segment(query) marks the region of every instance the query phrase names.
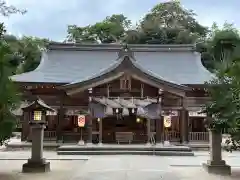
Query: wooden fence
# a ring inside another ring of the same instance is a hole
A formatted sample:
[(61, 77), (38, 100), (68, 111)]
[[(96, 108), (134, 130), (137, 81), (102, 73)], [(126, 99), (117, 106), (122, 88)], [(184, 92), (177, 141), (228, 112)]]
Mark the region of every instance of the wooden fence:
[[(209, 133), (207, 132), (189, 132), (189, 141), (192, 142), (208, 142), (209, 140)], [(180, 133), (175, 131), (169, 131), (171, 132), (166, 132), (165, 137), (166, 140), (177, 142), (175, 141), (180, 141)], [(49, 141), (55, 141), (56, 139), (56, 131), (44, 131), (44, 140)], [(136, 141), (147, 141), (147, 136), (146, 134), (138, 133), (133, 133), (133, 140)], [(80, 134), (79, 133), (75, 133), (71, 132), (71, 133), (64, 132), (63, 134), (66, 136), (71, 136), (74, 140), (73, 136), (80, 136)], [(164, 139), (164, 135), (162, 135), (162, 139)], [(94, 135), (97, 134), (96, 132), (92, 134)], [(76, 137), (76, 139), (79, 139), (79, 137)], [(86, 136), (86, 134), (82, 135), (85, 136)], [(155, 134), (154, 131), (153, 134)], [(145, 138), (142, 137), (144, 136)]]
[(190, 132), (189, 135), (189, 141), (191, 142), (192, 140), (192, 142), (196, 141), (197, 142), (202, 142), (200, 141), (204, 142), (208, 142), (209, 140), (209, 132)]

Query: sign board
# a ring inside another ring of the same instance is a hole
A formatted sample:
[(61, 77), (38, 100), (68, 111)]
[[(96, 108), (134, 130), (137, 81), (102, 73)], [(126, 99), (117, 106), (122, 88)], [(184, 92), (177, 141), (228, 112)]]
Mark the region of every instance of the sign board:
[(85, 116), (83, 115), (78, 115), (78, 126), (80, 127), (84, 127), (85, 125)]
[(168, 128), (171, 127), (171, 116), (164, 116), (164, 127)]
[(199, 111), (189, 111), (189, 116), (192, 117), (206, 117), (206, 113), (199, 113)]

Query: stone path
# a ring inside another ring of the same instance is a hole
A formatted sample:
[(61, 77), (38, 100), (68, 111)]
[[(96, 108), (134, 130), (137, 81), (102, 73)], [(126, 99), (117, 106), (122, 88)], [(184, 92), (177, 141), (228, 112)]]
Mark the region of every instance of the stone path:
[[(26, 158), (27, 159), (29, 155), (29, 151), (15, 151), (11, 152), (0, 152), (0, 176), (0, 180), (50, 180), (54, 179), (59, 180), (122, 180), (190, 180), (234, 180), (240, 179), (240, 153), (234, 153), (232, 154), (224, 153), (224, 157), (233, 168), (233, 173), (232, 177), (221, 177), (207, 174), (201, 167), (202, 162), (205, 162), (208, 158), (208, 152), (196, 152), (196, 157), (171, 157), (149, 156), (129, 156), (125, 155), (107, 156), (93, 156), (89, 157), (85, 156), (64, 156), (66, 160), (58, 160), (62, 159), (56, 155), (56, 152), (44, 152), (44, 156), (50, 159), (56, 159), (54, 160), (50, 160), (52, 172), (45, 174), (22, 174), (21, 171), (22, 164), (26, 162), (26, 160), (20, 160)], [(78, 159), (90, 158), (88, 161)], [(19, 156), (19, 160), (16, 160)], [(69, 160), (74, 159), (76, 160)]]

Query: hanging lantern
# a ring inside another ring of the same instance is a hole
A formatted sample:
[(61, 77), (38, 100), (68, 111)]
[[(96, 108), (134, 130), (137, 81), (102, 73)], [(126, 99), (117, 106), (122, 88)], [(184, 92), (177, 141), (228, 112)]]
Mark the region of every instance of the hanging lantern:
[(171, 116), (164, 116), (164, 127), (167, 128), (171, 127)]
[(139, 119), (138, 117), (136, 120), (137, 123), (140, 123), (141, 121), (140, 117)]
[(85, 125), (85, 116), (83, 115), (78, 115), (78, 126), (80, 127), (84, 127)]

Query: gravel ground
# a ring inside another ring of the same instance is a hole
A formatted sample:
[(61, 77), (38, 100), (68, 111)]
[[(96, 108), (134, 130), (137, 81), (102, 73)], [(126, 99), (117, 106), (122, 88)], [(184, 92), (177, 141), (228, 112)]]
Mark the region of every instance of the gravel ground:
[(44, 152), (44, 156), (51, 162), (51, 172), (43, 174), (22, 174), (21, 171), (22, 165), (30, 155), (30, 151), (12, 151), (10, 152), (0, 152), (0, 176), (0, 180), (50, 180), (54, 179), (59, 180), (111, 180), (154, 180), (188, 180), (193, 179), (198, 180), (235, 180), (240, 179), (240, 153), (224, 153), (224, 157), (228, 164), (232, 166), (233, 170), (233, 173), (231, 177), (224, 177), (207, 174), (200, 165), (208, 159), (208, 152), (196, 152), (196, 156), (192, 157), (172, 157), (150, 156), (134, 156), (126, 155), (104, 156), (59, 156), (54, 152), (48, 151)]

